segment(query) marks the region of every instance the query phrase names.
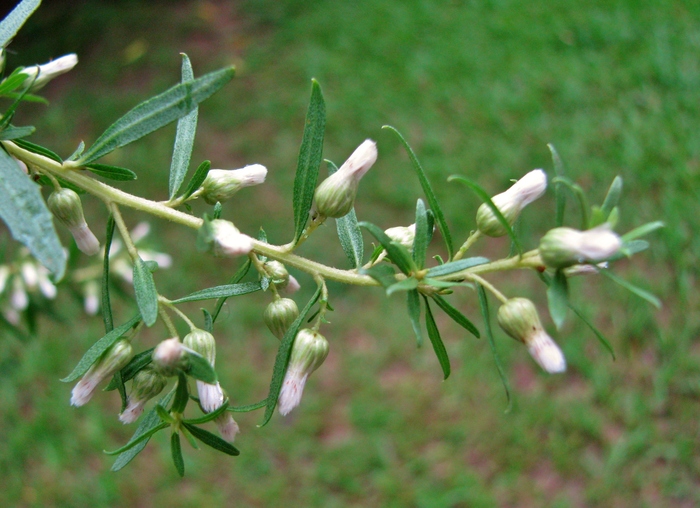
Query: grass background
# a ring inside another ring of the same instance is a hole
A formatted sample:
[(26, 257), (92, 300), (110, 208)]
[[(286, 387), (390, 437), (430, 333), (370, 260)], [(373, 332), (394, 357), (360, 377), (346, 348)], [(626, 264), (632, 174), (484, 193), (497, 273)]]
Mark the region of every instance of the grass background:
[[(611, 341), (618, 356), (614, 362), (581, 323), (571, 319), (557, 337), (570, 366), (562, 377), (542, 374), (520, 346), (499, 332), (496, 340), (513, 388), (514, 410), (504, 415), (506, 401), (486, 342), (474, 340), (441, 316), (438, 321), (453, 363), (453, 375), (444, 383), (430, 347), (416, 349), (401, 296), (385, 298), (380, 291), (330, 286), (335, 311), (323, 331), (332, 346), (329, 358), (309, 382), (301, 408), (259, 430), (260, 412), (240, 415), (239, 458), (185, 448), (186, 478), (180, 481), (170, 463), (166, 436), (157, 436), (127, 469), (115, 474), (102, 450), (118, 448), (133, 432), (117, 422), (118, 400), (105, 394), (79, 410), (68, 406), (71, 386), (58, 382), (102, 331), (99, 318), (86, 318), (67, 287), (54, 306), (59, 320), (40, 319), (38, 334), (22, 342), (3, 330), (0, 351), (1, 504), (5, 506), (204, 506), (209, 505), (278, 506), (696, 506), (700, 501), (697, 404), (700, 393), (700, 356), (696, 258), (700, 240), (697, 209), (700, 162), (700, 6), (691, 1), (455, 1), (381, 0), (349, 2), (248, 0), (240, 2), (46, 2), (13, 42), (8, 66), (41, 62), (64, 53), (78, 52), (80, 65), (45, 88), (51, 106), (30, 105), (19, 112), (14, 123), (38, 126), (32, 140), (67, 156), (82, 138), (88, 143), (130, 107), (179, 80), (180, 50), (190, 55), (197, 75), (234, 63), (239, 77), (201, 107), (194, 161), (211, 158), (214, 167), (237, 167), (258, 161), (270, 169), (266, 185), (241, 192), (223, 213), (251, 235), (262, 225), (274, 243), (288, 242), (292, 225), (290, 192), (312, 76), (323, 85), (328, 117), (324, 156), (339, 163), (367, 136), (377, 140), (381, 158), (363, 180), (356, 208), (359, 217), (385, 227), (411, 223), (420, 189), (403, 150), (382, 125), (394, 124), (415, 148), (437, 190), (458, 243), (471, 230), (478, 198), (444, 179), (451, 174), (465, 174), (495, 194), (532, 167), (553, 171), (546, 143), (555, 143), (570, 175), (599, 203), (615, 174), (625, 180), (619, 231), (661, 218), (669, 226), (653, 236), (650, 251), (617, 265), (617, 273), (658, 295), (665, 303), (660, 312), (603, 278), (572, 280), (576, 303)], [(277, 343), (259, 320), (268, 295), (257, 294), (228, 304), (216, 329), (220, 378), (237, 405), (258, 401), (266, 395)], [(236, 264), (199, 255), (192, 248), (192, 232), (154, 221), (153, 246), (174, 255), (175, 267), (155, 275), (161, 293), (174, 297), (226, 281)], [(165, 200), (174, 128), (167, 128), (109, 156), (104, 162), (134, 168), (140, 179), (122, 188)], [(552, 226), (553, 197), (550, 193), (528, 209), (520, 228), (527, 247)], [(490, 278), (508, 294), (531, 297), (545, 312), (543, 288), (533, 275), (521, 273)], [(306, 243), (301, 252), (328, 263), (347, 266), (331, 226)], [(453, 296), (455, 304), (482, 328), (475, 295), (468, 291)], [(83, 199), (93, 229), (101, 229), (107, 214), (95, 199)], [(492, 258), (508, 254), (506, 242), (489, 240), (475, 250)], [(140, 335), (139, 346), (149, 347), (165, 337), (165, 330), (156, 326)], [(134, 305), (117, 298), (117, 319), (126, 320)], [(304, 287), (299, 302), (310, 294), (313, 281), (297, 274)], [(186, 312), (199, 320), (199, 307), (191, 303)], [(576, 225), (579, 217), (570, 209), (567, 220)], [(127, 212), (131, 225), (144, 217)]]

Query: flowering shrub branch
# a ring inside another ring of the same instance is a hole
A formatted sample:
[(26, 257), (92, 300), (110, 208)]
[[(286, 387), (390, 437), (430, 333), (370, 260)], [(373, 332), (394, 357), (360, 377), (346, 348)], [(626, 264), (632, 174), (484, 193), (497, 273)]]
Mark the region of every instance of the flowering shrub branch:
[[(198, 441), (232, 456), (240, 452), (231, 444), (239, 430), (232, 413), (265, 408), (262, 425), (270, 421), (276, 407), (283, 416), (299, 406), (308, 377), (322, 366), (330, 347), (321, 330), (330, 307), (327, 281), (384, 288), (387, 294), (405, 293), (408, 317), (420, 346), (425, 329), (446, 379), (450, 374), (450, 362), (432, 311), (437, 307), (476, 338), (482, 334), (475, 324), (448, 301), (449, 294), (462, 288), (476, 289), (492, 353), (496, 354), (490, 324), (487, 291), (498, 300), (497, 322), (503, 331), (524, 345), (537, 364), (549, 374), (566, 371), (565, 355), (544, 329), (535, 305), (527, 298), (507, 296), (486, 278), (490, 273), (514, 270), (533, 270), (546, 285), (550, 316), (560, 329), (570, 309), (585, 320), (568, 299), (568, 278), (585, 273), (602, 273), (658, 306), (656, 298), (609, 273), (609, 263), (647, 249), (648, 243), (637, 239), (662, 225), (653, 222), (621, 236), (614, 232), (622, 181), (616, 177), (602, 206), (589, 208), (583, 190), (565, 177), (556, 151), (551, 147), (555, 167), (556, 225), (541, 238), (538, 248), (525, 252), (512, 227), (525, 208), (544, 194), (549, 184), (543, 169), (531, 170), (506, 190), (492, 197), (476, 183), (458, 174), (449, 178), (473, 190), (484, 201), (475, 214), (475, 227), (456, 251), (448, 224), (419, 159), (398, 130), (386, 125), (406, 149), (426, 198), (417, 200), (414, 224), (382, 230), (371, 222), (358, 222), (354, 206), (361, 179), (379, 158), (376, 142), (365, 139), (338, 169), (329, 160), (330, 176), (318, 184), (325, 130), (325, 105), (320, 85), (314, 80), (293, 188), (294, 230), (292, 241), (281, 246), (269, 243), (264, 233), (254, 239), (221, 217), (222, 204), (244, 188), (264, 183), (268, 169), (256, 163), (237, 170), (212, 169), (208, 160), (200, 164), (182, 192), (190, 161), (197, 123), (197, 105), (217, 91), (233, 77), (233, 69), (223, 69), (195, 79), (189, 59), (183, 55), (182, 83), (138, 105), (114, 123), (87, 150), (83, 143), (65, 160), (50, 150), (25, 140), (34, 127), (15, 127), (9, 122), (23, 99), (78, 63), (75, 55), (67, 55), (45, 65), (16, 70), (0, 81), (0, 95), (16, 99), (0, 120), (0, 185), (7, 198), (0, 205), (0, 215), (14, 235), (41, 264), (32, 261), (25, 252), (17, 263), (0, 267), (0, 293), (12, 287), (10, 322), (28, 306), (26, 288), (40, 287), (46, 297), (53, 298), (66, 270), (67, 256), (57, 237), (51, 216), (69, 229), (79, 250), (89, 256), (103, 252), (102, 267), (77, 268), (66, 277), (85, 286), (86, 309), (93, 313), (101, 309), (106, 330), (63, 381), (76, 382), (70, 402), (75, 406), (85, 405), (104, 381), (121, 395), (123, 424), (141, 421), (131, 441), (116, 451), (115, 471), (122, 468), (140, 452), (154, 433), (170, 428), (173, 460), (179, 474), (184, 474), (180, 435), (193, 444)], [(268, 291), (272, 299), (262, 314), (264, 323), (280, 342), (267, 396), (259, 403), (233, 407), (215, 372), (216, 344), (214, 325), (225, 299), (258, 291)], [(129, 208), (197, 231), (197, 248), (217, 256), (241, 258), (241, 267), (227, 284), (206, 288), (176, 300), (159, 293), (152, 272), (171, 263), (168, 255), (150, 252), (136, 245), (146, 232), (129, 229), (121, 209)], [(174, 121), (178, 121), (167, 200), (159, 202), (120, 190), (94, 177), (128, 182), (137, 176), (129, 169), (97, 163), (103, 156)], [(353, 268), (339, 269), (296, 254), (296, 249), (330, 218), (336, 219), (339, 241)], [(110, 272), (120, 273), (133, 287), (138, 314), (115, 328), (110, 303)], [(100, 199), (110, 213), (104, 249), (86, 223), (79, 194), (88, 193)], [(494, 260), (479, 256), (465, 257), (478, 240), (509, 235), (517, 254)], [(25, 0), (0, 24), (0, 41), (4, 47), (40, 2)], [(287, 268), (291, 267), (307, 274), (315, 281), (317, 290), (301, 311), (291, 296), (300, 286)], [(161, 321), (167, 335), (153, 347), (137, 353), (132, 344), (143, 326), (152, 326)], [(214, 312), (206, 312), (202, 330), (177, 306), (184, 302), (217, 299)], [(567, 192), (573, 193), (581, 207), (583, 222), (578, 229), (563, 226), (563, 211)], [(429, 264), (426, 251), (437, 230), (445, 245), (445, 254)], [(200, 198), (214, 209), (200, 218), (192, 213), (188, 203)], [(365, 262), (363, 229), (377, 241), (371, 258)], [(172, 318), (182, 319), (190, 331), (181, 339)], [(157, 397), (172, 383), (172, 388), (142, 417), (149, 400)], [(185, 417), (193, 400), (203, 416)], [(586, 321), (605, 347), (612, 350), (605, 338)], [(200, 427), (214, 421), (219, 435)], [(45, 203), (39, 188), (43, 186), (52, 191)], [(508, 393), (506, 378), (496, 355), (497, 365)], [(102, 271), (102, 294), (97, 287)], [(122, 241), (112, 240), (116, 229)]]

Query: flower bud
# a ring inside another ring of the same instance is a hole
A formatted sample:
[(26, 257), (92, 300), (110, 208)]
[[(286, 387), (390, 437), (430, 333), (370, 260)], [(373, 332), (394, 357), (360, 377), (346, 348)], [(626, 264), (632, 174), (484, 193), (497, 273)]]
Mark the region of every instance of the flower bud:
[(288, 283), (284, 290), (287, 294), (293, 294), (297, 292), (300, 288), (300, 284), (294, 276), (290, 274)]
[(279, 411), (282, 415), (286, 415), (294, 408), (299, 405), (308, 376), (320, 366), (328, 355), (329, 347), (327, 340), (319, 333), (310, 329), (302, 329), (297, 334), (294, 341), (288, 366), (278, 400)]
[(531, 356), (547, 373), (557, 373), (566, 371), (566, 362), (562, 352), (556, 344), (544, 330), (541, 324), (536, 308), (530, 300), (523, 298), (511, 298), (499, 308), (497, 316), (499, 324), (504, 331), (513, 338), (522, 342), (526, 345)]
[(283, 289), (288, 285), (289, 281), (289, 274), (285, 266), (279, 261), (274, 260), (266, 262), (264, 266), (267, 273), (270, 277), (278, 289)]
[(42, 65), (37, 65), (28, 67), (22, 70), (22, 73), (28, 76), (24, 81), (23, 86), (31, 86), (29, 92), (36, 92), (48, 83), (52, 79), (71, 70), (78, 62), (77, 54), (68, 54)]
[(314, 198), (316, 214), (326, 217), (339, 218), (345, 216), (353, 208), (359, 182), (362, 177), (371, 167), (377, 159), (376, 143), (368, 139), (363, 142), (352, 154), (348, 159), (335, 173), (324, 180), (316, 190)]
[(47, 204), (49, 209), (57, 219), (67, 227), (73, 236), (79, 249), (84, 253), (88, 255), (93, 255), (98, 253), (100, 249), (99, 242), (89, 228), (84, 218), (83, 211), (80, 198), (77, 193), (67, 188), (63, 188), (55, 191), (49, 196)]
[(232, 170), (228, 170), (214, 169), (209, 171), (205, 180), (202, 185), (202, 196), (205, 201), (210, 204), (214, 204), (217, 202), (223, 202), (229, 199), (243, 187), (253, 186), (263, 183), (267, 174), (267, 170), (265, 166), (258, 164), (253, 164), (240, 169)]
[(281, 340), (291, 325), (299, 315), (299, 311), (296, 303), (292, 299), (286, 298), (280, 298), (270, 303), (266, 308), (263, 315), (264, 321), (268, 328), (277, 338)]
[(239, 431), (239, 426), (233, 418), (230, 412), (226, 411), (219, 416), (214, 420), (217, 426), (220, 434), (222, 438), (228, 442), (233, 443), (235, 438)]
[(226, 257), (238, 256), (248, 254), (253, 248), (252, 239), (248, 236), (241, 233), (231, 222), (218, 219), (210, 222), (213, 232), (213, 244), (212, 246), (214, 255)]
[(183, 345), (204, 357), (213, 367), (215, 363), (216, 351), (216, 348), (215, 340), (212, 334), (200, 329), (194, 329), (183, 338)]
[(133, 356), (133, 349), (129, 341), (122, 339), (117, 342), (108, 349), (90, 368), (76, 385), (72, 391), (71, 404), (75, 406), (81, 406), (85, 404), (89, 401), (98, 385), (105, 379), (111, 376), (128, 364)]
[(415, 236), (415, 223), (411, 225), (406, 227), (401, 226), (390, 228), (385, 230), (385, 234), (393, 241), (402, 245), (408, 249), (412, 250), (414, 242)]
[(127, 400), (127, 406), (123, 412), (119, 415), (119, 419), (125, 424), (132, 423), (137, 420), (142, 413), (146, 402), (159, 394), (167, 384), (167, 378), (157, 371), (157, 369), (151, 366), (147, 366), (136, 374), (132, 381), (132, 388)]
[[(526, 174), (506, 191), (491, 198), (491, 200), (501, 213), (509, 224), (513, 224), (524, 207), (542, 195), (546, 189), (547, 181), (545, 172), (539, 168)], [(478, 229), (482, 234), (492, 237), (504, 236), (507, 232), (488, 205), (484, 203), (478, 208), (476, 219)]]
[(169, 339), (162, 341), (157, 345), (152, 354), (153, 364), (159, 371), (162, 374), (166, 376), (172, 376), (176, 374), (178, 369), (186, 367), (185, 351), (177, 336)]
[(606, 223), (595, 228), (585, 231), (581, 231), (565, 227), (555, 228), (547, 232), (540, 241), (539, 252), (544, 264), (553, 268), (563, 268), (578, 264), (583, 264), (587, 263), (596, 264), (616, 254), (622, 246), (622, 241), (610, 228)]

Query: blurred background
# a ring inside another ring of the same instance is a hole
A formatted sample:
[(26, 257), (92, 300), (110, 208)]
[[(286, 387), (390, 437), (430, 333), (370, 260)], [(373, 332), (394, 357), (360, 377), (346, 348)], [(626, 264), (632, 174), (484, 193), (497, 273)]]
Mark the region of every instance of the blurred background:
[[(529, 170), (540, 167), (553, 174), (547, 142), (556, 145), (567, 171), (599, 204), (616, 174), (625, 178), (619, 232), (661, 218), (668, 226), (650, 237), (651, 250), (615, 265), (616, 273), (662, 298), (660, 311), (601, 276), (572, 280), (573, 301), (613, 344), (617, 357), (614, 362), (587, 327), (572, 316), (558, 333), (547, 316), (543, 284), (530, 272), (490, 277), (507, 295), (531, 297), (568, 359), (568, 373), (551, 377), (540, 371), (521, 346), (497, 330), (496, 343), (512, 387), (513, 410), (505, 415), (507, 403), (487, 341), (474, 339), (442, 316), (437, 317), (454, 370), (446, 382), (429, 345), (417, 350), (401, 294), (386, 298), (381, 290), (331, 286), (332, 321), (322, 329), (332, 348), (326, 363), (310, 378), (300, 408), (260, 429), (261, 412), (240, 414), (239, 458), (184, 446), (186, 477), (180, 480), (171, 464), (166, 432), (156, 436), (141, 455), (119, 473), (109, 472), (113, 459), (101, 452), (123, 445), (135, 430), (118, 422), (119, 402), (114, 392), (98, 395), (80, 410), (68, 406), (72, 386), (59, 382), (103, 331), (101, 318), (84, 315), (80, 286), (62, 284), (57, 300), (30, 306), (53, 314), (38, 316), (35, 334), (20, 334), (0, 326), (0, 469), (2, 506), (558, 506), (696, 506), (700, 501), (698, 438), (700, 355), (696, 257), (700, 246), (697, 184), (700, 178), (700, 5), (690, 1), (649, 0), (545, 1), (293, 0), (190, 1), (51, 1), (41, 7), (11, 44), (7, 67), (40, 63), (72, 51), (79, 55), (80, 65), (44, 88), (51, 105), (29, 104), (19, 110), (14, 123), (38, 127), (31, 140), (67, 157), (83, 139), (89, 146), (105, 128), (134, 105), (180, 81), (180, 51), (189, 54), (197, 76), (234, 63), (238, 77), (201, 106), (192, 166), (208, 158), (216, 169), (261, 162), (270, 170), (265, 185), (242, 191), (224, 207), (224, 216), (250, 235), (264, 227), (272, 243), (287, 243), (293, 234), (291, 189), (312, 76), (321, 83), (328, 108), (324, 156), (340, 164), (365, 137), (378, 141), (379, 161), (363, 180), (356, 206), (358, 217), (385, 228), (413, 223), (415, 200), (423, 195), (405, 152), (382, 124), (393, 124), (413, 146), (434, 185), (458, 246), (473, 228), (478, 199), (462, 186), (445, 182), (449, 174), (464, 174), (495, 194)], [(234, 404), (254, 403), (266, 396), (278, 342), (260, 322), (268, 294), (229, 300), (214, 330), (218, 341), (217, 371)], [(238, 263), (197, 254), (192, 231), (154, 220), (144, 246), (171, 255), (173, 267), (154, 274), (160, 292), (174, 298), (229, 280)], [(140, 180), (118, 186), (153, 199), (165, 200), (174, 130), (172, 125), (101, 160), (135, 170)], [(525, 211), (519, 230), (528, 249), (554, 224), (552, 191)], [(342, 267), (348, 266), (331, 223), (300, 248), (302, 254)], [(128, 320), (134, 310), (130, 286), (116, 282), (114, 300), (116, 322)], [(483, 330), (476, 294), (465, 289), (450, 300)], [(96, 199), (82, 200), (92, 229), (103, 239), (106, 211)], [(494, 258), (508, 255), (507, 241), (480, 241), (474, 252)], [(136, 348), (147, 349), (167, 336), (157, 325), (141, 333)], [(302, 306), (313, 290), (313, 280), (293, 271), (304, 287), (296, 299)], [(182, 308), (201, 325), (200, 304)], [(94, 268), (96, 261), (76, 256), (76, 268)], [(4, 260), (15, 251), (3, 229)], [(580, 218), (572, 205), (566, 221), (575, 226)], [(147, 217), (126, 212), (131, 227)], [(196, 202), (194, 214), (211, 209)], [(430, 254), (441, 253), (438, 237)]]

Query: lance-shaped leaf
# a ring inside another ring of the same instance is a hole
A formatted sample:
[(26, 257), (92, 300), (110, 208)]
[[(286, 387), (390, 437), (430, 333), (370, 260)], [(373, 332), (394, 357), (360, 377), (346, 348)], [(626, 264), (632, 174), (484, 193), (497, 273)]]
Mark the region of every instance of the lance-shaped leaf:
[[(171, 163), (169, 177), (169, 196), (171, 199), (176, 195), (180, 188), (188, 170), (194, 142), (198, 116), (198, 109), (196, 106), (192, 111), (178, 120), (174, 148)], [(186, 83), (194, 80), (194, 75), (190, 60), (186, 54), (182, 53), (182, 75), (181, 82)]]
[(300, 148), (293, 190), (293, 201), (295, 232), (294, 237), (294, 244), (298, 241), (304, 230), (312, 204), (322, 158), (326, 119), (325, 112), (325, 104), (320, 86), (317, 81), (313, 78), (311, 97), (306, 116), (304, 132)]
[(141, 320), (141, 316), (137, 315), (127, 322), (120, 326), (109, 332), (90, 347), (70, 374), (61, 380), (63, 382), (70, 382), (85, 374), (92, 364), (110, 347)]
[(113, 216), (110, 215), (107, 222), (103, 260), (103, 268), (101, 294), (101, 308), (104, 326), (106, 332), (110, 332), (113, 328), (113, 317), (112, 313), (109, 283), (110, 265), (110, 260), (109, 256), (115, 229), (115, 222)]
[(358, 272), (364, 275), (368, 275), (381, 284), (384, 288), (388, 288), (396, 282), (396, 274), (394, 268), (388, 265), (376, 265), (367, 269), (361, 268)]
[[(160, 422), (160, 418), (158, 415), (159, 423), (155, 426), (150, 428), (146, 431), (137, 436), (133, 436), (131, 440), (125, 445), (113, 451), (104, 451), (105, 454), (110, 455), (120, 455), (149, 440), (155, 433), (168, 427), (171, 423)], [(116, 471), (114, 464), (112, 470)]]
[(623, 185), (623, 181), (620, 176), (616, 176), (613, 181), (609, 189), (605, 199), (601, 207), (601, 210), (605, 219), (609, 216), (612, 211), (617, 205), (619, 201), (621, 194)]
[(499, 376), (502, 382), (505, 392), (508, 404), (505, 412), (509, 413), (512, 407), (512, 400), (511, 400), (509, 383), (496, 348), (491, 327), (489, 309), (487, 297), (483, 285), (477, 284), (477, 291), (479, 299), (480, 308), (484, 321), (484, 325), (486, 336), (492, 352)]
[(266, 408), (263, 420), (259, 426), (263, 426), (267, 424), (271, 418), (278, 401), (279, 395), (286, 372), (294, 340), (298, 331), (312, 307), (319, 299), (321, 292), (321, 286), (319, 286), (314, 294), (295, 321), (292, 324), (283, 337), (276, 357), (271, 381), (268, 396), (266, 400)]
[(256, 403), (247, 405), (239, 406), (229, 406), (227, 411), (236, 412), (248, 412), (262, 408), (267, 406), (267, 398)]
[(409, 277), (393, 284), (386, 289), (387, 297), (397, 291), (408, 291), (416, 289), (419, 285), (419, 281), (413, 277)]
[(124, 146), (186, 115), (195, 109), (199, 103), (208, 98), (234, 77), (234, 67), (229, 67), (205, 75), (192, 81), (179, 84), (160, 94), (140, 104), (127, 113), (108, 128), (88, 150), (80, 158), (76, 164), (83, 165), (92, 162), (120, 147)]
[(359, 223), (359, 226), (368, 230), (380, 243), (387, 253), (388, 258), (405, 274), (409, 274), (417, 269), (414, 261), (407, 249), (402, 245), (393, 241), (387, 236), (385, 232), (375, 225), (368, 222), (364, 221)]
[(601, 269), (600, 272), (614, 282), (658, 308), (661, 308), (661, 301), (651, 293), (645, 290), (640, 288), (616, 275), (606, 269)]
[(448, 182), (457, 181), (462, 183), (467, 186), (489, 207), (500, 224), (504, 227), (516, 248), (519, 255), (522, 255), (523, 250), (521, 245), (510, 224), (490, 198), (489, 194), (480, 186), (474, 182), (460, 175), (453, 175), (448, 178)]
[[(336, 219), (336, 226), (339, 239), (343, 250), (350, 262), (352, 268), (357, 268), (362, 267), (364, 251), (364, 247), (362, 235), (358, 225), (356, 214), (353, 207), (349, 213), (342, 217)], [(338, 168), (331, 161), (326, 160), (329, 170), (329, 175), (334, 174)]]
[(171, 454), (174, 465), (180, 477), (184, 477), (185, 471), (184, 460), (182, 455), (180, 437), (178, 432), (173, 432), (171, 435)]
[(156, 321), (158, 313), (158, 295), (152, 273), (141, 258), (137, 257), (134, 264), (133, 271), (133, 283), (137, 304), (143, 318), (144, 322), (147, 326), (152, 326)]
[(458, 260), (439, 265), (429, 269), (426, 274), (427, 277), (436, 277), (448, 275), (479, 265), (484, 264), (489, 262), (489, 259), (484, 257), (472, 257)]
[(25, 137), (31, 135), (36, 129), (32, 126), (28, 126), (16, 127), (11, 125), (0, 132), (0, 140), (12, 140)]
[(430, 209), (433, 211), (437, 225), (443, 237), (448, 254), (448, 259), (452, 259), (453, 249), (452, 238), (443, 213), (430, 183), (420, 162), (411, 147), (398, 130), (391, 126), (386, 125), (381, 128), (388, 129), (395, 133), (406, 150), (418, 177), (420, 184), (427, 199)]
[[(229, 406), (229, 402), (228, 398), (224, 400), (223, 404), (216, 409), (210, 413), (208, 413), (203, 416), (198, 418), (186, 419), (184, 421), (191, 424), (196, 425), (206, 423), (215, 419), (222, 414), (227, 410)], [(196, 397), (192, 397), (193, 399)]]
[(18, 146), (26, 150), (43, 156), (55, 161), (59, 163), (63, 162), (60, 156), (54, 152), (49, 149), (39, 145), (23, 139), (18, 139), (13, 142)]
[(8, 76), (3, 79), (0, 83), (0, 95), (6, 96), (10, 93), (14, 91), (22, 85), (27, 80), (28, 74), (22, 72), (23, 68), (18, 67)]
[(196, 191), (200, 188), (206, 178), (211, 167), (211, 164), (209, 160), (204, 160), (198, 167), (190, 180), (184, 193), (182, 197), (185, 199), (189, 197)]
[(22, 0), (0, 23), (0, 47), (5, 48), (18, 31), (35, 10), (37, 9), (41, 2), (41, 0)]
[(455, 308), (443, 298), (435, 293), (432, 298), (444, 312), (458, 324), (464, 328), (476, 337), (480, 339), (480, 332), (472, 322), (458, 310)]
[(597, 329), (576, 307), (569, 303), (569, 308), (575, 313), (577, 317), (583, 321), (594, 334), (603, 347), (611, 354), (613, 360), (617, 359), (616, 358), (613, 347), (605, 337)]
[(117, 181), (129, 181), (137, 179), (137, 175), (131, 169), (116, 166), (94, 163), (83, 165), (86, 169), (95, 174), (104, 178)]
[(235, 447), (214, 434), (189, 423), (183, 422), (183, 426), (196, 438), (206, 445), (231, 456), (238, 456), (241, 452)]
[[(237, 283), (245, 277), (249, 270), (251, 265), (251, 260), (247, 259), (244, 264), (240, 267), (230, 280), (228, 285), (232, 285)], [(217, 302), (214, 312), (212, 316), (212, 323), (215, 322), (225, 302), (228, 297), (220, 297)]]
[(423, 297), (425, 303), (426, 311), (426, 326), (429, 338), (439, 362), (443, 372), (445, 381), (449, 377), (451, 368), (446, 349), (443, 343), (438, 329), (432, 314), (427, 298)]
[(420, 300), (418, 291), (415, 289), (408, 292), (407, 297), (407, 303), (408, 313), (414, 333), (416, 337), (417, 347), (421, 347), (423, 343), (423, 335), (420, 323), (420, 317), (421, 311)]
[(189, 400), (189, 391), (187, 383), (187, 378), (183, 372), (178, 372), (178, 383), (176, 387), (174, 401), (171, 410), (174, 413), (183, 413), (186, 407)]
[(550, 315), (557, 329), (561, 329), (566, 317), (566, 312), (569, 306), (568, 291), (568, 285), (567, 278), (563, 270), (557, 270), (548, 287), (547, 292), (548, 304)]
[(261, 290), (261, 283), (257, 281), (255, 282), (251, 282), (236, 284), (231, 284), (213, 287), (201, 290), (181, 298), (173, 301), (172, 303), (178, 304), (186, 302), (196, 301), (219, 298), (225, 298), (247, 294)]
[(66, 267), (67, 257), (54, 228), (51, 214), (47, 208), (39, 188), (19, 167), (16, 161), (0, 148), (0, 213), (0, 217), (7, 225), (13, 237), (27, 247), (33, 256), (55, 275), (56, 280), (62, 279)]
[(418, 268), (420, 269), (424, 268), (428, 244), (430, 239), (429, 225), (430, 221), (422, 199), (417, 200), (416, 210), (415, 233), (413, 245), (413, 259)]
[(217, 381), (217, 376), (214, 369), (207, 359), (195, 352), (191, 351), (188, 354), (188, 358), (189, 366), (187, 370), (187, 374), (196, 379), (209, 384), (215, 384)]
[(588, 230), (591, 226), (590, 212), (587, 199), (585, 193), (580, 185), (576, 183), (572, 180), (564, 176), (558, 176), (551, 180), (554, 185), (562, 185), (570, 190), (577, 199), (581, 213), (581, 221), (580, 230)]
[[(162, 422), (155, 407), (145, 414), (135, 432), (127, 445), (132, 444), (128, 449), (120, 453), (111, 468), (111, 471), (118, 471), (127, 465), (139, 453), (144, 449), (152, 435), (156, 432), (170, 426), (166, 423)], [(165, 407), (169, 403), (175, 393), (171, 391), (158, 402), (158, 405)]]
[[(555, 182), (554, 188), (555, 196), (555, 226), (560, 228), (563, 224), (566, 203), (566, 196), (561, 183)], [(558, 177), (564, 177), (564, 167), (561, 159), (553, 144), (547, 144), (548, 147), (551, 153), (552, 157), (555, 175)]]
[(622, 235), (621, 239), (625, 242), (630, 242), (642, 236), (644, 236), (660, 228), (666, 227), (662, 221), (655, 221), (643, 225), (636, 228), (623, 235)]

